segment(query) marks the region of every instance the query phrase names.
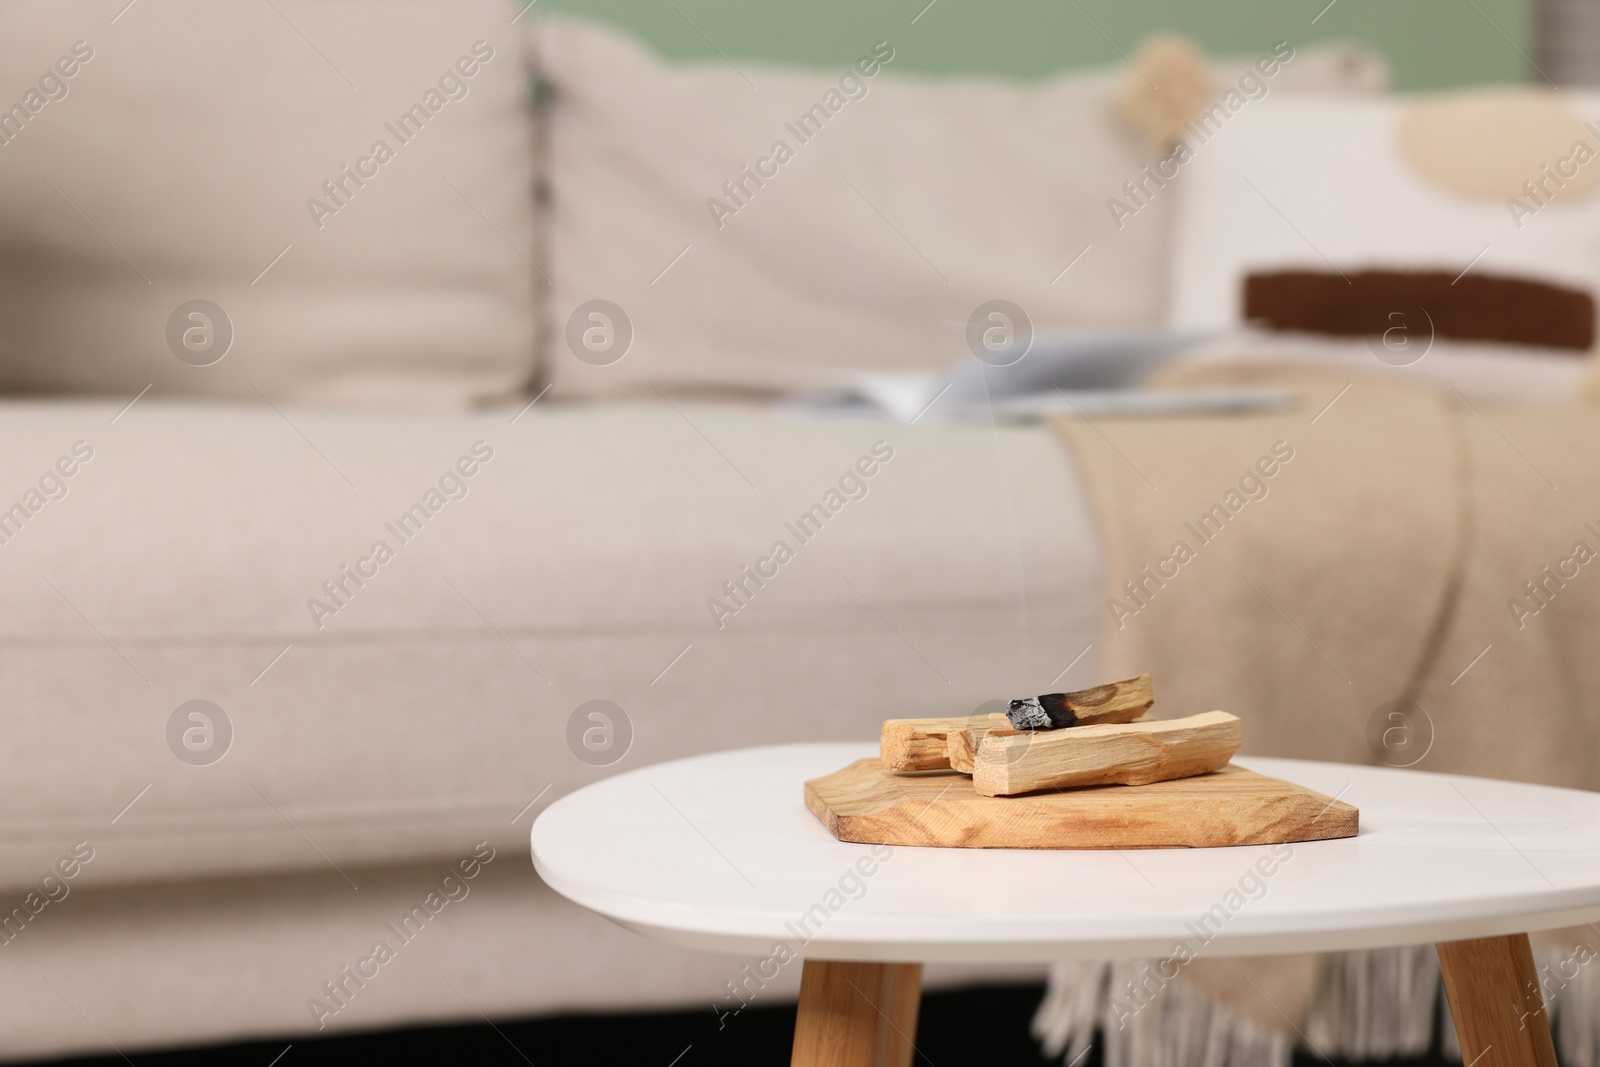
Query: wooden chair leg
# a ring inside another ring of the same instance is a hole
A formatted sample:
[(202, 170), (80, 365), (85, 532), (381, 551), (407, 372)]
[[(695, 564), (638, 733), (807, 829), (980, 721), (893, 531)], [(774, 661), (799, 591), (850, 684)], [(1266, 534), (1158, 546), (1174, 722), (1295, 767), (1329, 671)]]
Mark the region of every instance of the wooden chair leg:
[(1473, 1067), (1558, 1067), (1529, 940), (1525, 934), (1445, 943), (1436, 945), (1464, 1063)]
[(803, 968), (792, 1060), (793, 1067), (911, 1067), (920, 996), (922, 964), (889, 964), (806, 960)]

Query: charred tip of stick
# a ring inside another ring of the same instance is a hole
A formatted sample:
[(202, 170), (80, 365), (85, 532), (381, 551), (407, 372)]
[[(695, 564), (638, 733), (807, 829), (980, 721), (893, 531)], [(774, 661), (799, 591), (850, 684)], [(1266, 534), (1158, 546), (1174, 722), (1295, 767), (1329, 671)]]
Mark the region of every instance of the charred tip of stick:
[(1014, 729), (1036, 729), (1048, 725), (1048, 718), (1037, 698), (1025, 698), (1010, 701), (1006, 713), (1007, 720)]
[(1037, 698), (1043, 710), (1048, 717), (1052, 728), (1070, 727), (1077, 723), (1078, 717), (1070, 708), (1068, 703), (1069, 693), (1044, 694)]
[(1072, 726), (1077, 720), (1075, 714), (1067, 707), (1066, 694), (1048, 694), (1010, 701), (1005, 715), (1013, 728), (1021, 730), (1052, 729)]
[(1006, 714), (1011, 725), (1018, 730), (1058, 729), (1088, 724), (1129, 722), (1138, 717), (1154, 703), (1150, 675), (1144, 675), (1075, 692), (1047, 694), (1010, 701)]

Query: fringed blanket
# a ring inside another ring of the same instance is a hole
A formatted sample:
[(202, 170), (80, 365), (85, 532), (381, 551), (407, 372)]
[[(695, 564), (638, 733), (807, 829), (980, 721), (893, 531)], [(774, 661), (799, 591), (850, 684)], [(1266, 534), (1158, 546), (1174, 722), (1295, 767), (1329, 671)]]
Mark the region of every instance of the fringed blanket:
[[(1101, 661), (1106, 677), (1154, 673), (1159, 715), (1225, 708), (1245, 720), (1244, 753), (1399, 766), (1600, 790), (1600, 408), (1490, 409), (1464, 397), (1361, 377), (1254, 367), (1189, 371), (1187, 382), (1287, 384), (1302, 398), (1294, 409), (1265, 415), (1061, 421), (1099, 510), (1108, 582)], [(1164, 1006), (1117, 1027), (1120, 967), (1061, 965), (1035, 1026), (1052, 1051), (1076, 1056), (1097, 1023), (1104, 1030), (1108, 1067), (1287, 1064), (1296, 1041), (1357, 1060), (1424, 1051), (1431, 1036), (1440, 980), (1430, 948), (1298, 959), (1197, 961), (1162, 997)], [(1559, 1045), (1568, 1067), (1600, 1067), (1600, 967), (1564, 964), (1600, 952), (1600, 930), (1537, 937)]]

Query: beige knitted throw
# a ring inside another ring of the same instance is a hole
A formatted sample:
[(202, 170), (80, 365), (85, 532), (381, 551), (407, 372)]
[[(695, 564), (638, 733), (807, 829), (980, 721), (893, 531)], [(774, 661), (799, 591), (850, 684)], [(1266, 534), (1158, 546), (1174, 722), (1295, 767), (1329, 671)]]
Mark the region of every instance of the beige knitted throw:
[[(1293, 388), (1301, 400), (1291, 409), (1262, 415), (1069, 420), (1059, 422), (1090, 488), (1103, 537), (1107, 599), (1100, 663), (1106, 678), (1153, 672), (1159, 714), (1171, 717), (1220, 707), (1245, 720), (1244, 753), (1420, 768), (1600, 790), (1600, 407), (1515, 409), (1474, 406), (1462, 396), (1353, 375), (1255, 367), (1207, 368), (1182, 375), (1187, 382), (1279, 384)], [(1366, 1058), (1426, 1048), (1437, 989), (1437, 967), (1426, 949), (1267, 961), (1200, 961), (1184, 970), (1181, 993), (1158, 1011), (1139, 1013), (1135, 1035), (1107, 1030), (1123, 980), (1115, 969), (1059, 968), (1036, 1028), (1056, 1051), (1083, 1048), (1085, 1019), (1099, 1011), (1109, 1064), (1287, 1064), (1288, 1047), (1309, 1037), (1324, 1054)], [(1554, 1013), (1568, 1063), (1596, 1063), (1600, 982), (1587, 973)], [(1543, 952), (1570, 955), (1579, 932), (1547, 937)]]

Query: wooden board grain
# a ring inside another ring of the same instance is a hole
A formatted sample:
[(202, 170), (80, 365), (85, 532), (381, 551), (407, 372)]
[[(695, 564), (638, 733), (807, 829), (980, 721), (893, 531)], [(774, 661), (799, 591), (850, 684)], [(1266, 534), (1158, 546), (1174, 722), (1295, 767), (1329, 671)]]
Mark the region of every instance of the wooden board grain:
[(971, 779), (958, 773), (894, 774), (877, 759), (867, 759), (805, 784), (805, 804), (838, 839), (851, 842), (974, 848), (1090, 849), (1224, 846), (1304, 841), (1354, 836), (1358, 830), (1358, 809), (1321, 794), (1229, 764), (1216, 773), (1138, 786), (1096, 786), (1007, 797), (985, 797), (976, 793)]

